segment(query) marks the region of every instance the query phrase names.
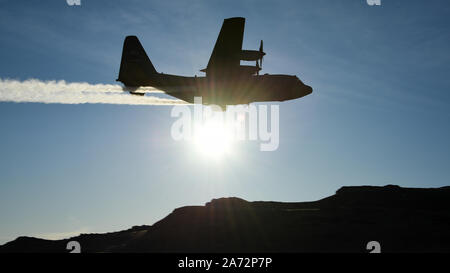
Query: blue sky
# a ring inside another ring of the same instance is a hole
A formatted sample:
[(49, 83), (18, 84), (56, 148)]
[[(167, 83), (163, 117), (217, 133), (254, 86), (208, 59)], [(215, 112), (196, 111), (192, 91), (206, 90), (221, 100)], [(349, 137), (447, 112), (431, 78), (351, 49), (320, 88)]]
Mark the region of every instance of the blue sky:
[(381, 7), (368, 6), (364, 0), (342, 1), (325, 0), (303, 1), (125, 1), (82, 0), (82, 6), (70, 7), (62, 0), (32, 2), (23, 0), (4, 1), (0, 2), (0, 78), (18, 79), (63, 80), (70, 82), (116, 83), (123, 40), (126, 35), (137, 35), (158, 71), (173, 74), (200, 75), (208, 60), (224, 18), (239, 16), (246, 17), (244, 49), (257, 49), (262, 38), (266, 53), (263, 72), (295, 75), (314, 88), (314, 93), (301, 99), (280, 103), (280, 146), (276, 152), (260, 152), (258, 143), (244, 142), (235, 145), (233, 154), (218, 162), (203, 158), (184, 142), (174, 142), (169, 133), (174, 119), (170, 115), (171, 106), (142, 106), (90, 104), (78, 105), (0, 102), (0, 244), (21, 235), (54, 237), (81, 232), (101, 232), (125, 229), (133, 225), (152, 224), (180, 206), (201, 204), (218, 197), (235, 196), (250, 200), (299, 201), (316, 200), (330, 195), (343, 185), (378, 185), (395, 184), (407, 187), (437, 187), (449, 185), (450, 140), (450, 76), (449, 48), (450, 44), (450, 4), (446, 1), (382, 1)]

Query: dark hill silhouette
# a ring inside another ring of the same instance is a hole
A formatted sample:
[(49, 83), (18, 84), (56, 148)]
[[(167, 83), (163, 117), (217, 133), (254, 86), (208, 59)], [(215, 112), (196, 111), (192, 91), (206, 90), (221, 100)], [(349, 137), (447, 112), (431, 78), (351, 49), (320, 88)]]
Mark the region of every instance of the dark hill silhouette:
[(137, 226), (123, 231), (101, 234), (85, 234), (65, 240), (46, 240), (28, 237), (20, 237), (0, 247), (0, 252), (68, 252), (66, 248), (67, 242), (74, 240), (80, 242), (82, 252), (368, 252), (365, 245), (370, 241), (379, 241), (382, 252), (450, 252), (450, 187), (424, 189), (420, 188), (405, 188), (389, 185), (382, 187), (363, 186), (359, 187), (343, 187), (337, 191), (335, 195), (313, 202), (286, 203), (276, 202), (250, 202), (237, 198), (226, 198), (214, 199), (203, 206), (189, 206), (176, 209), (168, 216), (151, 226)]

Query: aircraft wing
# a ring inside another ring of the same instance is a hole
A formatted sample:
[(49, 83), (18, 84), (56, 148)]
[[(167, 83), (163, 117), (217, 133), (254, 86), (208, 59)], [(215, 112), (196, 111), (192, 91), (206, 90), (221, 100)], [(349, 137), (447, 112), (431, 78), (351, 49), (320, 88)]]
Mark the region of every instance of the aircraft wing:
[(240, 53), (242, 49), (243, 37), (244, 32), (245, 18), (239, 17), (225, 19), (224, 21), (217, 40), (207, 66), (206, 71), (207, 74), (227, 74), (227, 72), (231, 72), (240, 65)]

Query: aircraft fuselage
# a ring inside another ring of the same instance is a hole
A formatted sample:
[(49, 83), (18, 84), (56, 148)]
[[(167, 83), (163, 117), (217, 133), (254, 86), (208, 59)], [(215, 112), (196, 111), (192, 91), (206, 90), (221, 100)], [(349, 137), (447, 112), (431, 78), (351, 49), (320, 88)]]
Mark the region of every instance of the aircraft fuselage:
[(194, 97), (201, 97), (204, 104), (214, 104), (222, 106), (226, 105), (247, 104), (254, 102), (275, 101), (284, 101), (299, 98), (309, 94), (313, 91), (311, 87), (302, 83), (298, 77), (289, 75), (271, 75), (267, 74), (263, 75), (236, 75), (232, 77), (221, 78), (199, 77), (187, 77), (160, 73), (156, 73), (148, 76), (145, 82), (140, 82), (139, 86), (152, 86), (165, 92), (170, 95), (191, 103), (194, 103)]

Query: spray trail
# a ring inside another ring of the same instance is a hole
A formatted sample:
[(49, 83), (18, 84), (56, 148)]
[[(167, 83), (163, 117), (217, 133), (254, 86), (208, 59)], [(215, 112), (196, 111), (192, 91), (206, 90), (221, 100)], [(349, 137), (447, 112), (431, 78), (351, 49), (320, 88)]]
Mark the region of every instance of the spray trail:
[[(92, 84), (80, 82), (68, 83), (63, 80), (57, 81), (43, 81), (36, 79), (31, 79), (23, 81), (4, 79), (0, 79), (0, 102), (24, 102), (47, 103), (74, 104), (91, 103), (114, 104), (143, 105), (171, 105), (186, 104), (186, 102), (176, 99), (171, 99), (152, 96), (137, 96), (131, 95), (123, 89), (121, 85), (103, 84)], [(148, 87), (136, 89), (137, 92), (152, 93), (163, 93), (159, 89)]]

